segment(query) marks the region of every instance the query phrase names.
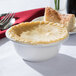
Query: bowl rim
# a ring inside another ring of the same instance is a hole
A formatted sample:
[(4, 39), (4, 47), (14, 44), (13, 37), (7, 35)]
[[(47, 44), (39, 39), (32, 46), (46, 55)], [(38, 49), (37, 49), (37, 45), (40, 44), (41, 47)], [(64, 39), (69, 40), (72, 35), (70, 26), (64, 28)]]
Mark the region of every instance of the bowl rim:
[(46, 44), (38, 44), (32, 45), (34, 44), (23, 43), (16, 41), (9, 36), (8, 31), (9, 31), (11, 27), (10, 28), (6, 30), (5, 34), (8, 39), (18, 44), (29, 46), (40, 47), (52, 46), (56, 45), (61, 44), (65, 41), (68, 40), (69, 36), (68, 36), (62, 40), (57, 41), (57, 42)]

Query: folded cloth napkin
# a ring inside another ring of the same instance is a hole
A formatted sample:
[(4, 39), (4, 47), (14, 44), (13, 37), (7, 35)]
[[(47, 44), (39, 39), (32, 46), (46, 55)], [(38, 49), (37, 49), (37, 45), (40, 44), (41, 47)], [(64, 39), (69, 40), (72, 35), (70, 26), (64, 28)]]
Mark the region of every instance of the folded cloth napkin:
[[(27, 22), (32, 20), (37, 17), (45, 15), (44, 14), (44, 12), (45, 8), (39, 8), (37, 9), (29, 10), (16, 13), (15, 14), (14, 18), (16, 19), (15, 23), (12, 25), (15, 25), (22, 22)], [(0, 39), (5, 37), (5, 34), (6, 30), (1, 31), (0, 29)]]

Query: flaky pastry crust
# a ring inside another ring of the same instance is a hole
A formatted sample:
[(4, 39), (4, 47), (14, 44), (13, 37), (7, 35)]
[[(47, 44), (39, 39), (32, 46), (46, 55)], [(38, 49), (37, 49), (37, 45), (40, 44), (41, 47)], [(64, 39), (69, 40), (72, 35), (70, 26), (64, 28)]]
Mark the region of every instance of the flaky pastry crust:
[(35, 22), (29, 22), (21, 23), (17, 25), (13, 26), (9, 29), (8, 33), (10, 37), (11, 38), (18, 42), (25, 43), (26, 45), (26, 43), (34, 45), (41, 44), (47, 44), (54, 43), (58, 41), (63, 40), (68, 36), (68, 32), (64, 26), (62, 27), (60, 24), (51, 22), (37, 21)]

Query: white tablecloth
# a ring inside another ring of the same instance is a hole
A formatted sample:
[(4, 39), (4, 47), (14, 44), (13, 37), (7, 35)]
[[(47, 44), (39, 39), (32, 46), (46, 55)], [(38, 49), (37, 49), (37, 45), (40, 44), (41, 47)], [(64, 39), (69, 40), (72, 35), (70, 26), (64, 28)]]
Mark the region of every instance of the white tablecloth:
[(16, 52), (13, 45), (11, 44), (13, 43), (6, 38), (0, 40), (0, 76), (76, 76), (76, 33), (75, 35), (71, 35), (68, 40), (68, 41), (65, 42), (61, 47), (59, 54), (55, 57), (49, 60), (43, 62), (35, 63), (22, 60), (22, 59)]

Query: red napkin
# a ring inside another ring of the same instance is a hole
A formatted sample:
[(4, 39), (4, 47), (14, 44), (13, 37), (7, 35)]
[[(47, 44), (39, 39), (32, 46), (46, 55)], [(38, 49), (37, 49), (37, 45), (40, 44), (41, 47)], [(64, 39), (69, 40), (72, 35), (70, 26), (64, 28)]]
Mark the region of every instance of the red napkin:
[[(37, 17), (45, 15), (44, 14), (44, 12), (45, 8), (39, 8), (37, 9), (36, 9), (25, 11), (20, 12), (16, 13), (15, 14), (14, 18), (17, 20), (15, 22), (14, 25), (19, 23), (24, 22), (30, 21)], [(6, 30), (1, 31), (0, 29), (0, 39), (5, 37), (5, 34)]]

